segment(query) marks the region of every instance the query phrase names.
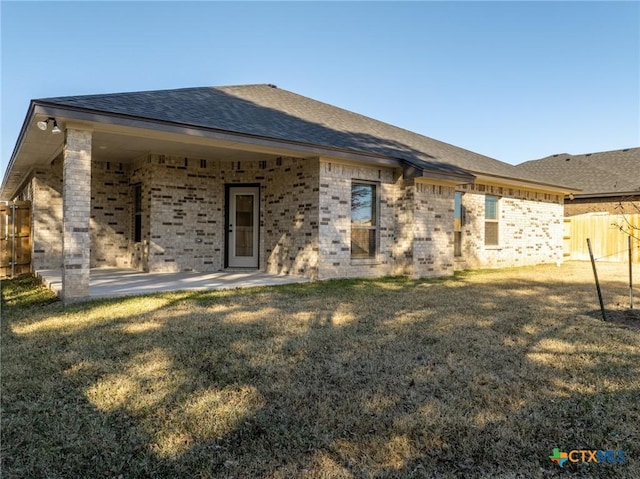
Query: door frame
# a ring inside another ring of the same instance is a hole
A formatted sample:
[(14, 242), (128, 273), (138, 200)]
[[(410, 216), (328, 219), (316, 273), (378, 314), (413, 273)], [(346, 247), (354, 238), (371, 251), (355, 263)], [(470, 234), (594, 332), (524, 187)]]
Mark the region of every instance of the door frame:
[(229, 269), (229, 260), (231, 248), (229, 242), (230, 206), (231, 190), (235, 188), (257, 188), (257, 248), (257, 267), (245, 267), (248, 269), (259, 269), (261, 256), (260, 247), (261, 233), (260, 229), (261, 203), (261, 187), (260, 183), (233, 183), (231, 184), (225, 184), (225, 200), (224, 223), (224, 267)]

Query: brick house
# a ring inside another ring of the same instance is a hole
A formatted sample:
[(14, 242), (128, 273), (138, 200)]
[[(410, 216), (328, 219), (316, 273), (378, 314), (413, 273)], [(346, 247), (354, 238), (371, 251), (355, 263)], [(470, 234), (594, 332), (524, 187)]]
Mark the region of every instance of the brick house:
[(526, 162), (516, 166), (524, 173), (556, 181), (573, 187), (580, 190), (565, 198), (565, 215), (570, 216), (598, 212), (607, 212), (611, 214), (619, 214), (623, 213), (634, 214), (640, 212), (636, 209), (640, 206), (640, 147), (577, 155), (564, 153)]
[(1, 198), (32, 201), (32, 245), (33, 270), (61, 268), (65, 300), (87, 297), (90, 268), (123, 267), (149, 271), (216, 271), (227, 268), (255, 268), (269, 273), (305, 276), (314, 279), (400, 275), (420, 277), (452, 274), (457, 269), (510, 266), (562, 261), (563, 197), (569, 190), (552, 182), (538, 180), (505, 163), (269, 85), (249, 85), (51, 98), (32, 101), (2, 184)]

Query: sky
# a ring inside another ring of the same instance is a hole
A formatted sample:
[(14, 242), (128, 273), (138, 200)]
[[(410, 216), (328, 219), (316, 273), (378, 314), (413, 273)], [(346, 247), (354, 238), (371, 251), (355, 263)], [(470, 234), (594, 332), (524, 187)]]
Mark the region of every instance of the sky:
[(579, 154), (640, 146), (640, 2), (517, 2), (450, 2), (151, 2), (14, 2), (0, 1), (1, 172), (6, 169), (31, 99), (60, 96), (207, 86), (267, 83), (513, 164), (558, 153)]

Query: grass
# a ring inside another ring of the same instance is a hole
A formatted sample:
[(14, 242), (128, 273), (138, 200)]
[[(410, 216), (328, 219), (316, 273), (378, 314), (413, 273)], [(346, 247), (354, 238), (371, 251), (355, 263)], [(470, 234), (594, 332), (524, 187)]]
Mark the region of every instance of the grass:
[[(65, 308), (28, 277), (2, 283), (2, 477), (198, 477), (322, 478), (461, 477), (640, 477), (640, 331), (596, 318), (597, 303), (589, 263), (569, 263), (564, 265), (463, 273), (448, 279), (416, 281), (400, 278), (329, 281), (280, 287), (201, 293), (176, 293), (96, 301)], [(625, 450), (627, 461), (621, 464), (566, 464), (562, 469), (548, 459), (555, 447), (565, 452), (574, 449)], [(608, 307), (621, 310), (627, 300), (624, 265), (602, 265), (599, 273)]]

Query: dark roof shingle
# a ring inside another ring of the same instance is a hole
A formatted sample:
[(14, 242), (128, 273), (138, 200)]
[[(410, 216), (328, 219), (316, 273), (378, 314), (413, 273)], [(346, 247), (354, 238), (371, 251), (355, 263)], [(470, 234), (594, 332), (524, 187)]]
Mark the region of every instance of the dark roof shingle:
[(40, 103), (167, 122), (239, 133), (263, 137), (375, 154), (425, 165), (432, 169), (451, 170), (461, 169), (472, 173), (539, 181), (525, 171), (503, 162), (361, 115), (269, 85), (244, 85), (220, 87), (200, 87), (169, 90), (48, 98), (34, 101)]

